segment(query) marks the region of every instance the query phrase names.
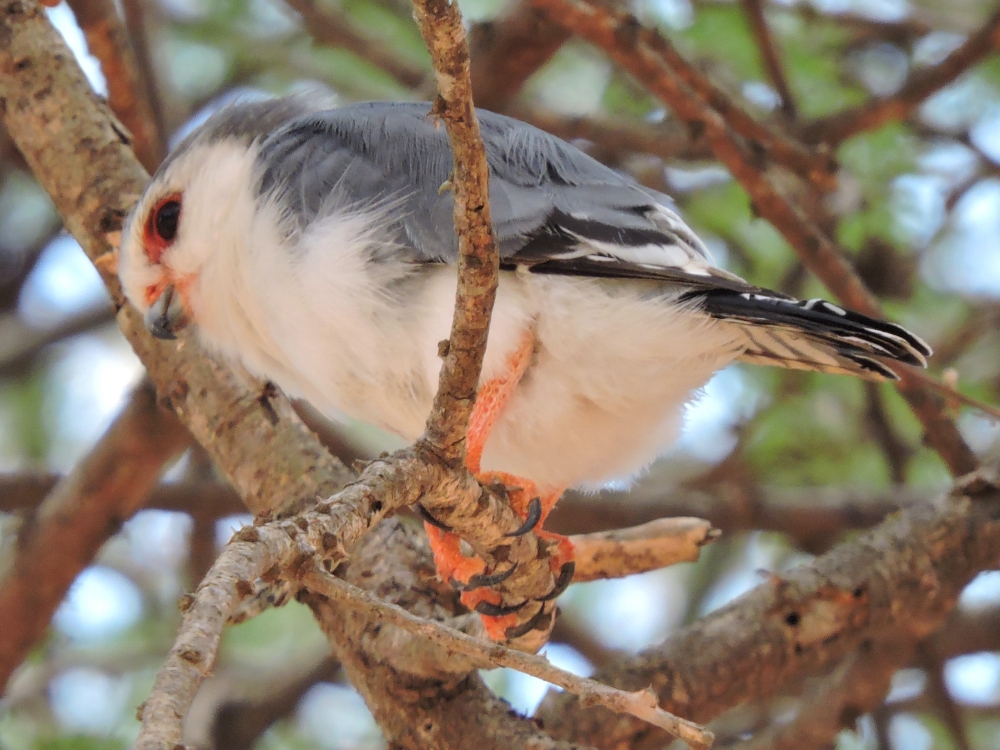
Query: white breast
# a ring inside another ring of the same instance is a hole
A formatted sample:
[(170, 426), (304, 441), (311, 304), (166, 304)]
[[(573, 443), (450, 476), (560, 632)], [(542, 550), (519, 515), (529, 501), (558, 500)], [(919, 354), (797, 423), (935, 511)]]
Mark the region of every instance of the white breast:
[[(497, 376), (527, 329), (534, 328), (538, 339), (536, 358), (488, 440), (482, 468), (509, 472), (535, 480), (543, 489), (595, 483), (633, 474), (653, 460), (679, 433), (681, 407), (715, 370), (731, 362), (742, 349), (742, 337), (737, 330), (670, 300), (656, 284), (502, 272), (482, 380)], [(274, 249), (277, 238), (267, 236), (264, 227), (249, 227), (249, 250), (202, 273), (202, 287), (228, 288), (196, 311), (202, 337), (212, 346), (243, 361), (250, 370), (273, 381), (292, 396), (305, 398), (332, 417), (342, 412), (414, 439), (422, 432), (439, 374), (438, 342), (448, 337), (454, 301), (455, 271), (450, 265), (415, 271), (405, 264), (369, 263), (367, 222), (343, 217), (312, 228), (293, 248)]]

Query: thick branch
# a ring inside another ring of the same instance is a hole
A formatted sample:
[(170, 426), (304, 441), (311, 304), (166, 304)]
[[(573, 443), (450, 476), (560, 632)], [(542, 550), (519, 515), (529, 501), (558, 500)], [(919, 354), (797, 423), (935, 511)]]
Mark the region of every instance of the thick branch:
[[(995, 566), (1000, 536), (1000, 489), (994, 484), (975, 479), (948, 496), (900, 511), (874, 530), (783, 576), (778, 576), (638, 656), (599, 672), (595, 678), (629, 690), (652, 684), (664, 708), (695, 721), (705, 721), (742, 702), (767, 700), (791, 681), (823, 670), (868, 640), (877, 641), (888, 637), (921, 640), (942, 625), (965, 584), (980, 571)], [(554, 736), (604, 747), (632, 746), (647, 730), (637, 723), (599, 710), (584, 710), (568, 696), (548, 696), (539, 713)]]
[(0, 582), (0, 621), (4, 624), (4, 636), (0, 641), (0, 685), (5, 685), (11, 674), (45, 630), (51, 618), (76, 576), (90, 563), (103, 543), (139, 508), (157, 482), (166, 463), (180, 453), (190, 442), (190, 436), (173, 415), (159, 408), (151, 388), (142, 387), (134, 393), (127, 407), (87, 456), (55, 488), (21, 530), (13, 563)]
[(832, 674), (818, 682), (802, 698), (798, 712), (792, 721), (773, 725), (766, 730), (755, 735), (750, 741), (733, 746), (732, 750), (826, 750), (834, 746), (837, 734), (843, 729), (852, 727), (858, 718), (878, 707), (886, 697), (893, 674), (905, 664), (915, 649), (912, 640), (891, 638), (878, 643), (865, 642), (835, 668)]

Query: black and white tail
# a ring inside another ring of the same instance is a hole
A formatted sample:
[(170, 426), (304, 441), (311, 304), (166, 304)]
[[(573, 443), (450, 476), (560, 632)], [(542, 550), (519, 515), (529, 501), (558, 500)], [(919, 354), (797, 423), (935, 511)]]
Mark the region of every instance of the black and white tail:
[(740, 293), (729, 290), (714, 290), (690, 295), (700, 299), (705, 313), (738, 327), (747, 337), (747, 347), (740, 360), (759, 364), (851, 375), (877, 381), (898, 380), (898, 375), (880, 360), (890, 360), (925, 367), (932, 350), (922, 339), (900, 326), (846, 310), (820, 299), (802, 301), (759, 293)]

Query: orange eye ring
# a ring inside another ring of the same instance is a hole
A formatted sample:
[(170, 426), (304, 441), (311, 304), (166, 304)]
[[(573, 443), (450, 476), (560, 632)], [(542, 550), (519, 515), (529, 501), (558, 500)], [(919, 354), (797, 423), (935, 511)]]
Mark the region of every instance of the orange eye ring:
[(147, 257), (151, 263), (158, 264), (164, 250), (174, 242), (178, 230), (181, 212), (181, 193), (173, 193), (159, 200), (148, 215), (144, 229), (144, 247)]

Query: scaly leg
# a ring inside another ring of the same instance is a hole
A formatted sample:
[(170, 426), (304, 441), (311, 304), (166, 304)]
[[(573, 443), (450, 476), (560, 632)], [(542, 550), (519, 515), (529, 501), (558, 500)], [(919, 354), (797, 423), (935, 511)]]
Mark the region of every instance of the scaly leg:
[[(506, 473), (481, 471), (481, 459), (487, 439), (530, 363), (534, 346), (534, 335), (528, 331), (517, 350), (509, 358), (504, 374), (484, 384), (479, 390), (467, 433), (466, 466), (484, 484), (501, 483), (505, 487), (513, 510), (526, 520), (526, 531), (534, 529), (539, 538), (556, 545), (557, 549), (550, 562), (557, 579), (556, 594), (566, 587), (572, 576), (573, 546), (567, 537), (540, 530), (540, 526), (562, 494), (562, 490), (541, 495), (532, 481)], [(459, 537), (428, 522), (425, 524), (438, 573), (443, 580), (468, 586), (474, 577), (485, 573), (485, 563), (477, 557), (466, 557), (461, 553)], [(486, 607), (500, 605), (500, 595), (486, 586), (472, 586), (460, 597), (466, 606), (475, 611), (485, 603)], [(482, 614), (482, 618), (488, 634), (494, 640), (504, 640), (508, 628), (517, 622), (517, 614), (499, 615)]]

